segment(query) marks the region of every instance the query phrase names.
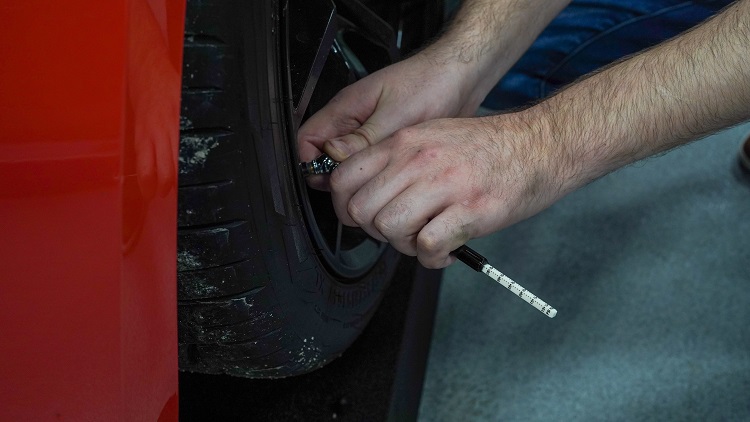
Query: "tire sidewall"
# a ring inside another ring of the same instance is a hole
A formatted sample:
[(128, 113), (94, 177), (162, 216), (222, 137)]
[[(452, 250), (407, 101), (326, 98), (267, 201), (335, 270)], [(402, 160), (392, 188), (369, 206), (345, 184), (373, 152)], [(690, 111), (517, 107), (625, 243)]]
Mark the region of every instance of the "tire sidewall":
[[(254, 147), (261, 170), (259, 183), (262, 188), (267, 219), (268, 237), (265, 259), (271, 276), (269, 284), (284, 320), (284, 325), (294, 333), (298, 348), (318, 357), (308, 370), (321, 366), (344, 351), (356, 338), (373, 315), (395, 270), (399, 255), (395, 250), (389, 247), (370, 270), (360, 278), (343, 283), (327, 271), (314, 245), (299, 202), (302, 196), (298, 190), (304, 188), (294, 165), (297, 156), (288, 140), (294, 136), (292, 126), (284, 123), (291, 121), (291, 96), (289, 92), (288, 70), (280, 65), (284, 62), (284, 40), (279, 29), (282, 24), (283, 14), (265, 13), (269, 17), (266, 48), (257, 59), (267, 61), (267, 78), (249, 76), (248, 84), (256, 83), (259, 89), (267, 82), (268, 87), (267, 103), (257, 108), (261, 132)], [(276, 10), (286, 10), (275, 0), (264, 2)]]

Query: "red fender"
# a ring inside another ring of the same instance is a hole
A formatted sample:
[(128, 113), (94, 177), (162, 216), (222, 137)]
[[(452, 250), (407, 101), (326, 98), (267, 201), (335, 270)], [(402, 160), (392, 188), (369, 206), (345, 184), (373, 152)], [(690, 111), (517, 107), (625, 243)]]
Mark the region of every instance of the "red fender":
[(176, 187), (181, 63), (185, 0), (26, 0), (2, 2), (0, 33), (0, 398), (0, 421), (88, 420), (111, 421), (177, 421), (176, 246)]

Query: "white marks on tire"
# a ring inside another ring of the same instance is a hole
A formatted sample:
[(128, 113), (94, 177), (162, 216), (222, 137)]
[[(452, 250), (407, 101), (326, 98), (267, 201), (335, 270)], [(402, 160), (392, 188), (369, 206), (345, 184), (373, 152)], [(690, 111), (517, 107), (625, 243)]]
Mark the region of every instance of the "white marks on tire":
[(321, 359), (322, 351), (315, 343), (315, 337), (303, 339), (301, 347), (297, 349), (296, 354), (292, 352), (291, 360), (302, 368), (310, 369), (317, 368), (323, 364), (324, 360)]
[(191, 129), (193, 128), (193, 124), (191, 120), (186, 117), (181, 115), (180, 118), (180, 130), (184, 130)]
[(195, 270), (201, 268), (202, 264), (196, 255), (187, 250), (178, 251), (177, 258), (177, 267), (178, 271), (184, 271)]
[(179, 170), (180, 174), (186, 174), (204, 166), (210, 151), (218, 146), (219, 142), (216, 136), (195, 134), (181, 135), (180, 145)]
[[(193, 298), (204, 298), (219, 293), (219, 287), (210, 282), (208, 278), (205, 274), (195, 273), (184, 273), (180, 278), (180, 282), (179, 286), (181, 294)], [(225, 280), (221, 280), (221, 284), (224, 284)]]

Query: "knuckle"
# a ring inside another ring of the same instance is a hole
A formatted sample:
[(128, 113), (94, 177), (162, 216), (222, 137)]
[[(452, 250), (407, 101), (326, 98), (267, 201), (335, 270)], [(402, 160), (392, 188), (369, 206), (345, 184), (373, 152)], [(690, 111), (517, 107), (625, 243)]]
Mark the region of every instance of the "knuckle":
[(349, 216), (357, 225), (362, 226), (367, 223), (367, 219), (361, 207), (356, 202), (353, 198), (349, 202), (347, 206), (347, 212)]
[(409, 129), (401, 129), (393, 133), (391, 137), (391, 141), (393, 145), (393, 147), (398, 148), (402, 148), (408, 144)]
[(437, 269), (444, 268), (450, 259), (448, 256), (448, 251), (444, 251), (444, 239), (437, 233), (427, 233), (423, 231), (418, 235), (416, 240), (417, 256), (419, 261), (425, 268), (432, 269)]
[(438, 147), (431, 144), (413, 128), (405, 128), (398, 131), (393, 134), (390, 140), (391, 143), (390, 148), (408, 157), (409, 161), (422, 165), (429, 163), (433, 163), (435, 159), (439, 159), (443, 151)]
[(428, 146), (422, 146), (414, 152), (413, 161), (419, 165), (425, 166), (434, 164), (434, 160), (440, 156), (436, 148)]
[(440, 250), (441, 243), (439, 237), (432, 233), (428, 233), (420, 232), (417, 238), (417, 247), (419, 251), (427, 255), (432, 256), (436, 255)]
[(346, 98), (352, 91), (352, 89), (351, 85), (348, 85), (337, 92), (329, 101), (330, 104), (335, 104), (340, 102)]
[(396, 230), (394, 228), (394, 224), (391, 218), (378, 215), (375, 219), (373, 223), (374, 227), (384, 236), (387, 238), (391, 238), (396, 234)]
[(311, 133), (313, 129), (310, 129), (310, 125), (306, 123), (306, 124), (302, 125), (299, 130), (297, 134), (297, 138), (298, 144), (311, 143), (317, 138)]

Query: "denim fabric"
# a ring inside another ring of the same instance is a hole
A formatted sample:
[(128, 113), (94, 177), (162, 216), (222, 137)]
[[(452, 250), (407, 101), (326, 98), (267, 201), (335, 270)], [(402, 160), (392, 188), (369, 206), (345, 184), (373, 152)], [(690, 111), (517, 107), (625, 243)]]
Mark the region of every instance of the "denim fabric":
[(487, 108), (498, 110), (521, 106), (545, 97), (581, 76), (625, 56), (635, 53), (677, 35), (713, 15), (732, 2), (728, 0), (683, 1), (679, 0), (618, 0), (575, 0), (558, 15), (542, 33), (522, 57), (491, 91), (482, 105)]

